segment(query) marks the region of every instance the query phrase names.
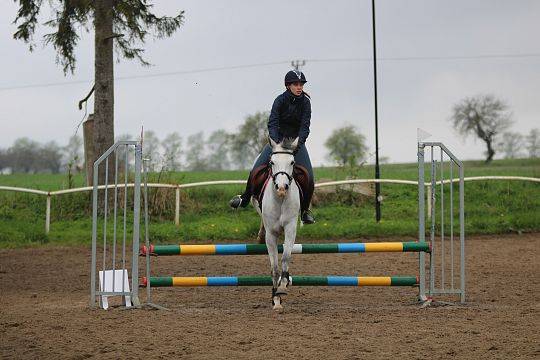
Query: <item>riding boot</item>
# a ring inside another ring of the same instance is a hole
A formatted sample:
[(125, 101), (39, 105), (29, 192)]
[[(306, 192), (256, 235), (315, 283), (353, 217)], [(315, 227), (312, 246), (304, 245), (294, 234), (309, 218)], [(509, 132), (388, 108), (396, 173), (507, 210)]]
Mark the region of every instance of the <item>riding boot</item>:
[(302, 203), (301, 204), (301, 219), (302, 223), (307, 225), (312, 224), (316, 221), (313, 215), (309, 209), (314, 191), (314, 183), (311, 179), (309, 182), (308, 189), (305, 191)]
[(237, 195), (230, 200), (229, 203), (229, 207), (230, 205), (233, 209), (237, 209), (240, 207), (244, 208), (247, 207), (250, 201), (251, 197), (253, 193), (252, 184), (252, 178), (251, 173), (247, 181), (246, 188), (243, 194), (239, 195)]

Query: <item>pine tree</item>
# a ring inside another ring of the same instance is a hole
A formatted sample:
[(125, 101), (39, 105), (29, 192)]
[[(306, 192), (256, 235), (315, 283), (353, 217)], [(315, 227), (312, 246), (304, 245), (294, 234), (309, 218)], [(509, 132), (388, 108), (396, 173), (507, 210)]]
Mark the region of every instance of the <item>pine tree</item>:
[[(127, 59), (135, 59), (145, 66), (149, 63), (141, 56), (145, 50), (141, 47), (150, 35), (156, 38), (170, 37), (183, 23), (185, 13), (181, 11), (174, 17), (158, 17), (152, 11), (152, 4), (145, 0), (52, 0), (45, 2), (41, 0), (18, 0), (19, 8), (14, 22), (19, 25), (13, 37), (28, 43), (31, 52), (35, 46), (33, 37), (37, 26), (41, 22), (40, 13), (50, 13), (44, 9), (50, 7), (52, 17), (42, 24), (48, 28), (52, 28), (52, 32), (45, 35), (43, 39), (45, 44), (53, 46), (57, 53), (56, 62), (62, 66), (64, 73), (74, 72), (76, 66), (75, 49), (80, 37), (77, 31), (81, 28), (88, 30), (93, 27), (95, 36), (94, 119), (94, 161), (114, 143), (114, 70), (113, 51), (115, 46), (119, 55)], [(100, 173), (99, 182), (103, 184), (104, 174)]]

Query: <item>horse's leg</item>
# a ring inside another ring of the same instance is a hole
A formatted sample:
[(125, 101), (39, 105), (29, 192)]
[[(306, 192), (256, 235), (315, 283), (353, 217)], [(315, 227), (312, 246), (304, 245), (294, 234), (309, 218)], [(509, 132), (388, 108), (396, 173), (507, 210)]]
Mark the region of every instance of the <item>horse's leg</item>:
[(277, 294), (282, 295), (287, 294), (287, 288), (290, 282), (289, 275), (289, 266), (291, 259), (292, 250), (295, 242), (297, 226), (296, 217), (294, 217), (294, 220), (289, 221), (284, 227), (284, 237), (283, 252), (281, 260), (282, 266), (282, 274), (278, 286)]
[(257, 238), (259, 244), (265, 244), (266, 232), (264, 225), (264, 223), (261, 218), (260, 230), (259, 228), (259, 230)]
[(271, 232), (271, 230), (266, 229), (266, 234), (265, 239), (268, 251), (270, 261), (272, 280), (273, 281), (272, 296), (273, 309), (277, 311), (281, 311), (283, 309), (281, 304), (281, 300), (280, 296), (276, 294), (276, 290), (278, 285), (279, 279), (278, 253), (277, 236)]

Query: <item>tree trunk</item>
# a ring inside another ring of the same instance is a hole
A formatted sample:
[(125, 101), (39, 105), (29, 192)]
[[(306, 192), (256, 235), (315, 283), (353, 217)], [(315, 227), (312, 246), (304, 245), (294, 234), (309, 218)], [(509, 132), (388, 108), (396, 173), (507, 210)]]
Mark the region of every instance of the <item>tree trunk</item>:
[[(114, 74), (113, 51), (113, 0), (95, 0), (95, 12), (94, 16), (95, 36), (95, 81), (94, 104), (94, 161), (98, 159), (114, 142)], [(105, 181), (105, 166), (100, 166), (98, 183), (102, 185)], [(114, 170), (114, 156), (109, 163), (109, 182)]]
[(492, 139), (485, 139), (485, 140), (487, 147), (487, 156), (486, 163), (487, 163), (491, 162), (495, 153), (495, 152), (492, 146)]

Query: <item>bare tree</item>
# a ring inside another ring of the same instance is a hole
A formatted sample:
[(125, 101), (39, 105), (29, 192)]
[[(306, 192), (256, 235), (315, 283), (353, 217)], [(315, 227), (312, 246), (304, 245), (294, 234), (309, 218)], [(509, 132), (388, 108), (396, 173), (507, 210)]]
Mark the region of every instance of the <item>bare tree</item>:
[(143, 140), (143, 156), (147, 161), (148, 171), (155, 172), (161, 161), (160, 151), (159, 153), (160, 146), (160, 142), (154, 131), (148, 130), (144, 131)]
[(6, 170), (9, 166), (7, 151), (4, 149), (0, 149), (0, 174), (2, 174), (5, 168)]
[(186, 162), (188, 170), (197, 171), (207, 170), (208, 165), (206, 156), (205, 151), (205, 144), (203, 131), (189, 136), (187, 140)]
[(7, 157), (7, 162), (14, 173), (31, 173), (39, 171), (38, 168), (41, 145), (35, 141), (31, 140), (28, 138), (20, 138), (15, 140), (15, 141), (11, 147), (7, 149), (6, 153)]
[(177, 132), (173, 132), (165, 137), (166, 138), (162, 141), (163, 155), (163, 164), (166, 169), (170, 171), (178, 171), (181, 167), (181, 163), (180, 158), (182, 154), (182, 140), (180, 136)]
[(63, 154), (66, 148), (59, 146), (54, 140), (43, 145), (35, 141), (28, 138), (20, 138), (15, 141), (11, 147), (0, 152), (1, 157), (0, 162), (0, 171), (4, 168), (10, 168), (13, 173), (60, 173), (64, 164), (64, 158)]
[(49, 171), (53, 173), (60, 173), (62, 166), (62, 149), (56, 142), (52, 141), (47, 143), (42, 147), (40, 152), (41, 154), (40, 159), (41, 157), (40, 166), (38, 167), (38, 171)]
[[(80, 37), (80, 29), (88, 30), (92, 23), (95, 30), (95, 43), (94, 60), (95, 68), (94, 91), (94, 161), (113, 144), (114, 134), (114, 80), (113, 41), (119, 55), (127, 59), (137, 59), (144, 65), (149, 65), (142, 57), (144, 50), (140, 47), (151, 34), (156, 38), (170, 37), (182, 24), (184, 19), (184, 11), (173, 17), (158, 17), (152, 11), (152, 5), (148, 1), (80, 0), (52, 0), (45, 2), (41, 0), (16, 0), (20, 5), (14, 22), (19, 25), (13, 37), (29, 44), (31, 52), (34, 48), (33, 36), (39, 23), (40, 13), (48, 3), (50, 18), (43, 25), (53, 30), (44, 36), (44, 42), (53, 46), (57, 53), (56, 61), (63, 67), (64, 73), (74, 72), (76, 61), (74, 52)], [(103, 183), (104, 173), (100, 171), (99, 182)]]
[[(119, 173), (124, 173), (126, 168), (126, 151), (127, 153), (127, 163), (128, 167), (133, 165), (135, 157), (134, 151), (130, 151), (131, 147), (122, 146), (117, 149), (119, 162), (118, 165)], [(132, 140), (132, 135), (125, 133), (116, 137), (115, 141), (128, 141)]]
[(504, 158), (508, 159), (519, 158), (521, 150), (524, 144), (523, 141), (523, 137), (521, 134), (514, 132), (506, 132), (502, 134), (502, 135), (500, 140), (497, 145), (497, 149), (503, 153)]
[(453, 125), (457, 132), (464, 136), (474, 134), (479, 138), (486, 143), (487, 149), (486, 156), (487, 154), (486, 162), (490, 162), (495, 154), (495, 151), (493, 146), (497, 136), (509, 128), (511, 124), (511, 114), (507, 111), (508, 107), (502, 100), (497, 99), (491, 95), (479, 95), (470, 97), (464, 99), (453, 107), (453, 113), (451, 119)]
[(68, 166), (74, 169), (78, 172), (82, 171), (83, 161), (83, 142), (81, 137), (77, 135), (74, 135), (69, 138), (68, 144), (63, 148), (64, 152), (64, 165)]
[(209, 169), (214, 170), (224, 170), (230, 168), (229, 149), (230, 141), (230, 135), (224, 130), (220, 129), (213, 132), (209, 137), (206, 143), (209, 154), (208, 157), (208, 163)]
[(535, 158), (540, 157), (540, 130), (536, 128), (530, 130), (530, 132), (526, 137), (526, 147), (530, 158)]

